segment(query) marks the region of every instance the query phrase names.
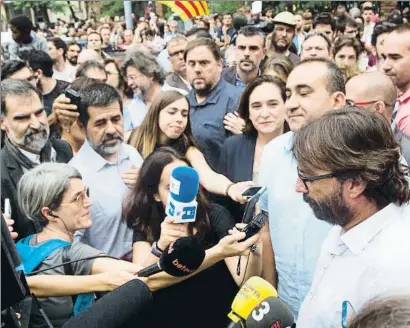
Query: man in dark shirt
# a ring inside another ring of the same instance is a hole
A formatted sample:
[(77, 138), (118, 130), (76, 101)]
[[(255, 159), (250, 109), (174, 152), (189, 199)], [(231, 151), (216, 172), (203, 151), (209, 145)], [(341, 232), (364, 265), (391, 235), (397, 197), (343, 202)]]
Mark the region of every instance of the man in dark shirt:
[(233, 18), (233, 14), (228, 13), (223, 16), (223, 26), (217, 30), (216, 41), (215, 39), (216, 44), (220, 47), (228, 47), (230, 44), (231, 39), (234, 34), (235, 34), (235, 30), (232, 25)]
[(42, 51), (32, 51), (28, 61), (29, 65), (38, 81), (37, 86), (43, 94), (43, 102), (46, 113), (50, 115), (52, 111), (52, 105), (54, 101), (59, 95), (63, 93), (66, 88), (69, 84), (68, 82), (54, 79), (53, 77), (53, 62), (50, 56), (46, 53)]
[[(221, 54), (218, 47), (214, 41), (204, 38), (200, 38), (190, 42), (185, 50), (184, 57), (187, 67), (187, 77), (193, 88), (188, 95), (190, 106), (190, 118), (193, 134), (197, 142), (209, 165), (215, 169), (218, 163), (221, 148), (226, 138), (232, 134), (229, 132), (234, 130), (230, 124), (236, 124), (241, 125), (243, 121), (233, 114), (237, 108), (241, 91), (236, 87), (224, 81), (221, 77), (222, 67)], [(240, 127), (237, 132), (241, 133)], [(226, 121), (232, 118), (231, 122)]]
[(37, 232), (39, 228), (34, 222), (22, 214), (17, 204), (17, 186), (23, 174), (39, 164), (45, 162), (58, 162), (67, 163), (73, 156), (71, 148), (67, 142), (60, 140), (49, 140), (49, 125), (42, 101), (42, 93), (27, 81), (7, 79), (1, 82), (1, 129), (6, 136), (5, 144), (0, 153), (1, 167), (1, 206), (4, 213), (5, 199), (9, 199), (11, 207), (11, 218), (15, 221), (14, 229), (18, 234), (18, 238), (22, 238)]
[(275, 16), (273, 21), (274, 25), (274, 30), (272, 34), (271, 46), (268, 52), (268, 57), (278, 53), (286, 56), (296, 65), (300, 60), (299, 56), (294, 53), (289, 51), (289, 49), (292, 45), (295, 34), (296, 22), (295, 18), (293, 14), (289, 12), (282, 12)]

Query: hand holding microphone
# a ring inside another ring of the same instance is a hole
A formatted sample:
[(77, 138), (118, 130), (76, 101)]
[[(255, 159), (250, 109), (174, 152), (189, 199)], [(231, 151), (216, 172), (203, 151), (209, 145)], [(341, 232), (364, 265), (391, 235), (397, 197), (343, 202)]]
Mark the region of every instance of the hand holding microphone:
[(186, 224), (175, 223), (176, 219), (172, 217), (167, 216), (161, 224), (161, 234), (159, 239), (156, 245), (162, 250), (166, 249), (177, 240), (180, 238), (188, 236), (188, 225)]

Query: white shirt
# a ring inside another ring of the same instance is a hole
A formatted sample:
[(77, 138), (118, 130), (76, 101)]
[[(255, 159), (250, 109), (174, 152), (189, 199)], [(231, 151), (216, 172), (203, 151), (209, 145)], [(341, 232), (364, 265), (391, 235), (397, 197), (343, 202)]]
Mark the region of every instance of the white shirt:
[(297, 324), (297, 328), (337, 328), (341, 327), (343, 301), (349, 301), (356, 312), (360, 310), (366, 302), (378, 296), (382, 297), (402, 292), (410, 292), (410, 262), (409, 258), (410, 242), (410, 204), (399, 207), (393, 203), (386, 207), (344, 234), (340, 226), (333, 227), (324, 241), (315, 272), (312, 286), (301, 307)]
[[(41, 164), (40, 159), (40, 154), (32, 153), (21, 148), (18, 148), (20, 152), (32, 162), (39, 165)], [(56, 152), (53, 147), (52, 149), (51, 156), (51, 160), (53, 163), (56, 159)], [(23, 173), (25, 173), (29, 170), (22, 166)]]
[(66, 62), (66, 67), (64, 71), (58, 71), (54, 68), (53, 78), (57, 80), (61, 80), (64, 81), (72, 83), (74, 74), (76, 68)]

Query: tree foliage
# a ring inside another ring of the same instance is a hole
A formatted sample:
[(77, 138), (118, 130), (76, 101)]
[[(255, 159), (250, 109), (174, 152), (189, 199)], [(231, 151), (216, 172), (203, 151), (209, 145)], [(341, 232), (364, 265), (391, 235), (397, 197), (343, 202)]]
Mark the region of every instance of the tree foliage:
[(123, 16), (124, 14), (124, 5), (122, 0), (118, 0), (114, 1), (106, 1), (102, 2), (101, 7), (101, 13), (105, 16)]

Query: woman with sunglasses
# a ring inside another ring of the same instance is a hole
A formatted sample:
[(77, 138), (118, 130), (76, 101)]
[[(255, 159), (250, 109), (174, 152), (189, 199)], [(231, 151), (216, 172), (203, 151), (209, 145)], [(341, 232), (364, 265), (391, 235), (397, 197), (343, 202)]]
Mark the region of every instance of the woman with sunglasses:
[(186, 97), (176, 91), (166, 91), (159, 94), (150, 107), (149, 111), (141, 125), (131, 133), (129, 140), (129, 144), (135, 147), (144, 159), (148, 157), (153, 151), (161, 147), (166, 146), (171, 147), (187, 158), (194, 168), (198, 171), (201, 183), (206, 190), (212, 193), (220, 195), (228, 196), (235, 201), (243, 202), (242, 194), (251, 184), (251, 182), (243, 182), (233, 183), (222, 174), (218, 174), (212, 170), (206, 161), (204, 156), (197, 146), (191, 131), (189, 116), (189, 104)]
[[(89, 228), (92, 224), (90, 216), (90, 208), (92, 203), (88, 196), (88, 189), (83, 184), (80, 173), (70, 165), (58, 163), (44, 163), (29, 171), (21, 178), (18, 188), (18, 201), (22, 212), (39, 226), (40, 232), (29, 236), (19, 241), (16, 246), (24, 266), (25, 275), (35, 274), (27, 279), (31, 292), (38, 296), (41, 305), (54, 327), (60, 327), (72, 316), (92, 305), (94, 298), (92, 292), (103, 292), (110, 291), (134, 278), (140, 267), (135, 264), (107, 257), (100, 251), (73, 239), (74, 233), (79, 230)], [(41, 318), (32, 314), (30, 321), (33, 327), (39, 327)], [(71, 261), (73, 262), (65, 265), (63, 263)]]

